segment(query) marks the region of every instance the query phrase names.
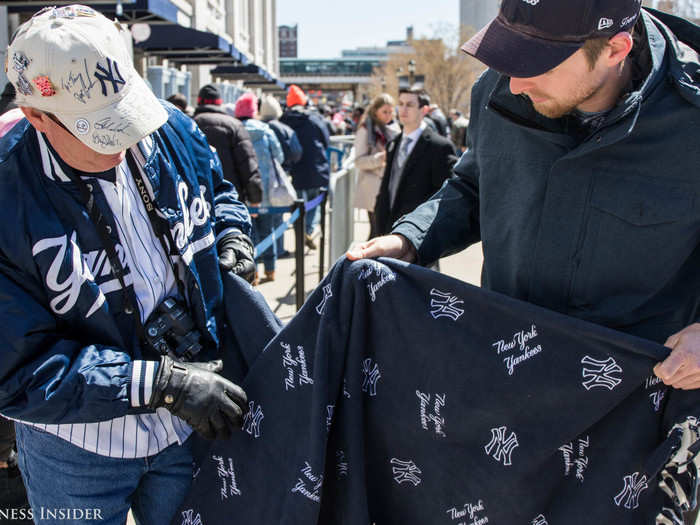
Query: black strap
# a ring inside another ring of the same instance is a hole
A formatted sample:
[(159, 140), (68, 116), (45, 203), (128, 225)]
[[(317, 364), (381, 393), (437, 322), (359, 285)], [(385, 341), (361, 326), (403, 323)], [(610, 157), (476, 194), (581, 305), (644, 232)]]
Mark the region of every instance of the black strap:
[(80, 177), (68, 175), (79, 188), (82, 198), (90, 219), (93, 223), (105, 249), (111, 266), (112, 272), (118, 279), (122, 288), (124, 308), (125, 313), (129, 314), (133, 314), (139, 338), (143, 339), (144, 331), (135, 297), (135, 293), (129, 294), (124, 278), (125, 271), (117, 254), (116, 249), (116, 244), (110, 235), (111, 229), (102, 213), (95, 204), (95, 200), (92, 190), (92, 185), (88, 186)]
[[(112, 229), (108, 224), (106, 219), (95, 203), (92, 186), (87, 184), (79, 177), (71, 173), (67, 174), (78, 187), (89, 217), (96, 229), (106, 251), (113, 273), (119, 281), (122, 288), (124, 311), (129, 315), (133, 314), (139, 339), (144, 340), (144, 328), (136, 302), (135, 292), (129, 294), (125, 281), (125, 271), (116, 251), (116, 244), (110, 234)], [(165, 255), (172, 268), (179, 293), (183, 300), (187, 300), (183, 282), (178, 278), (177, 271), (171, 261), (171, 255), (178, 255), (175, 243), (166, 221), (156, 213), (156, 207), (144, 182), (141, 170), (131, 152), (127, 151), (126, 158), (131, 174), (137, 185), (138, 192), (143, 202), (153, 229), (162, 246)]]

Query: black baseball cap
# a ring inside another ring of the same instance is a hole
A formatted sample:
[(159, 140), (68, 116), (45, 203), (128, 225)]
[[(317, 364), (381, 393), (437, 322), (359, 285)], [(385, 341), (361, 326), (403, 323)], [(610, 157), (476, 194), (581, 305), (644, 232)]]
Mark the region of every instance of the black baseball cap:
[(462, 50), (495, 70), (512, 77), (523, 78), (538, 76), (552, 69), (573, 55), (590, 38), (611, 37), (623, 31), (629, 31), (635, 24), (640, 14), (641, 0), (503, 0), (498, 16), (462, 46)]

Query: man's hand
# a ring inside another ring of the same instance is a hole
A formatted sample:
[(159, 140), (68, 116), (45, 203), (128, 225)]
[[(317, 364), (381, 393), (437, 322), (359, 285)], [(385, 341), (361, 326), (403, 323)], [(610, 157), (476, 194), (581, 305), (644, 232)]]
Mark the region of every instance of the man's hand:
[(206, 363), (188, 363), (176, 362), (168, 356), (162, 356), (154, 386), (149, 408), (155, 409), (162, 406), (188, 423), (193, 429), (207, 439), (228, 439), (233, 431), (241, 428), (248, 398), (241, 388), (227, 380), (217, 373), (223, 369), (222, 361), (214, 361)]
[(695, 323), (668, 338), (664, 345), (672, 349), (671, 354), (662, 362), (655, 366), (654, 373), (667, 385), (680, 389), (687, 390), (700, 388), (700, 323)]
[(231, 233), (221, 238), (218, 244), (219, 260), (219, 264), (222, 269), (226, 271), (232, 271), (250, 283), (254, 280), (256, 267), (254, 259), (254, 248), (252, 242), (249, 237), (240, 233)]
[(416, 251), (413, 245), (402, 235), (393, 234), (385, 236), (378, 237), (358, 245), (347, 252), (346, 257), (350, 260), (357, 260), (367, 258), (388, 257), (412, 263), (416, 261), (417, 257)]

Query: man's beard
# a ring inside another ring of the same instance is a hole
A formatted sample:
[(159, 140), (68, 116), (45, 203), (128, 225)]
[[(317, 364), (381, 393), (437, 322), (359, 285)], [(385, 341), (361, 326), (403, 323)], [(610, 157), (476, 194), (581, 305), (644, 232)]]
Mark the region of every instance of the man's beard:
[(592, 98), (599, 92), (602, 87), (602, 82), (597, 84), (591, 84), (580, 86), (569, 98), (556, 100), (550, 99), (540, 103), (532, 102), (534, 108), (537, 112), (546, 117), (552, 119), (560, 118), (570, 113), (579, 106)]

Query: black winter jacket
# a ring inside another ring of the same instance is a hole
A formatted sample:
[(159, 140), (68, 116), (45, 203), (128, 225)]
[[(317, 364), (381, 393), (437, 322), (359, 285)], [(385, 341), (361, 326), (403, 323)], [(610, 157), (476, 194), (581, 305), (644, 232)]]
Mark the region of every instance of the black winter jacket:
[(327, 157), (326, 150), (330, 144), (329, 133), (323, 120), (318, 114), (304, 110), (288, 109), (279, 120), (293, 129), (296, 133), (303, 150), (301, 160), (293, 165), (291, 171), (294, 187), (299, 190), (316, 188), (327, 186), (330, 173), (330, 167)]
[(205, 135), (210, 145), (215, 148), (220, 159), (225, 179), (234, 184), (239, 194), (240, 200), (244, 202), (259, 203), (262, 199), (262, 179), (259, 171), (257, 158), (249, 134), (241, 122), (224, 111), (220, 106), (210, 105), (204, 105), (196, 107), (194, 119)]
[(649, 75), (608, 114), (600, 127), (584, 140), (566, 130), (567, 118), (551, 120), (537, 114), (525, 98), (511, 95), (507, 78), (489, 69), (474, 86), (469, 131), (472, 144), (455, 168), (456, 175), (436, 195), (394, 225), (394, 232), (404, 234), (416, 247), (420, 263), (428, 264), (481, 239), (484, 252), (483, 287), (579, 318), (659, 342), (700, 319), (700, 142), (696, 134), (700, 126), (700, 29), (681, 19), (644, 9), (640, 22), (646, 30), (652, 63)]
[(301, 145), (295, 131), (285, 124), (276, 119), (266, 121), (277, 137), (281, 145), (284, 155), (284, 159), (283, 166), (285, 170), (290, 171), (293, 164), (299, 162), (302, 156), (303, 152)]

